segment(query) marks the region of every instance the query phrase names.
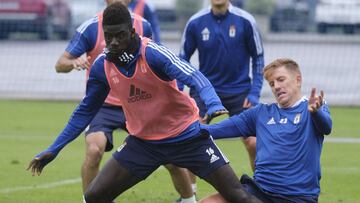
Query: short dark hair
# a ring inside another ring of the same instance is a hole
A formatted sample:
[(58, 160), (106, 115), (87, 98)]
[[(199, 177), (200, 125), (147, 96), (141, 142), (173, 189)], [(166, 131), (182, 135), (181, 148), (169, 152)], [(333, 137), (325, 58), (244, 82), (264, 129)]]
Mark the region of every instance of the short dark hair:
[(117, 2), (115, 2), (106, 7), (106, 8), (103, 13), (103, 20), (102, 25), (112, 25), (125, 24), (129, 24), (130, 27), (132, 27), (132, 22), (130, 13), (127, 7), (122, 4), (123, 3)]

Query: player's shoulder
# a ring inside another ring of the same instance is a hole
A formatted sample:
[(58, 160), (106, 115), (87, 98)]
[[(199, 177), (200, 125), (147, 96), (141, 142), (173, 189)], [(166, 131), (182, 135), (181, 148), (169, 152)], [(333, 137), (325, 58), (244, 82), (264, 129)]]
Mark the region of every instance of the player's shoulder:
[(150, 40), (147, 44), (145, 51), (145, 55), (147, 62), (157, 62), (162, 61), (164, 62), (169, 60), (173, 63), (175, 63), (176, 59), (176, 55), (173, 53), (165, 46), (157, 43), (152, 40)]
[[(145, 50), (146, 56), (151, 55), (155, 56), (160, 54), (162, 49), (165, 49), (165, 47), (164, 47), (150, 39), (149, 38), (148, 44), (147, 42)], [(152, 58), (151, 56), (150, 58)]]
[(131, 17), (133, 21), (136, 20), (143, 21), (141, 22), (147, 26), (150, 26), (150, 22), (141, 16), (135, 13), (131, 12)]
[(256, 22), (256, 21), (253, 15), (243, 9), (236, 7), (232, 5), (230, 5), (229, 8), (229, 13), (237, 17), (248, 21), (252, 24), (255, 24)]
[(106, 57), (105, 53), (101, 53), (101, 55), (100, 53), (94, 61), (92, 67), (92, 69), (103, 69), (104, 65), (104, 62)]
[(190, 17), (189, 21), (188, 22), (190, 23), (195, 22), (201, 20), (201, 18), (211, 14), (211, 7), (208, 7), (204, 8), (200, 10)]
[(76, 30), (77, 32), (81, 34), (88, 31), (92, 29), (97, 29), (99, 21), (98, 15), (96, 13), (96, 15), (82, 23)]
[(150, 12), (155, 12), (156, 10), (155, 6), (151, 3), (153, 2), (145, 1), (144, 4), (145, 9), (149, 9)]

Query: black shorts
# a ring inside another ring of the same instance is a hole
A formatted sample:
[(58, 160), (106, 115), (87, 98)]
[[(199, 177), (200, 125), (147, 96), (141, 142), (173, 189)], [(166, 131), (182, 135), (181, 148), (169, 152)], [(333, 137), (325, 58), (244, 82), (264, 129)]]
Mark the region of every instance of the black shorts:
[(171, 164), (188, 169), (201, 178), (205, 177), (218, 168), (228, 163), (228, 159), (224, 156), (218, 147), (216, 146), (208, 132), (201, 129), (197, 136), (175, 143), (156, 144), (145, 141), (133, 136), (128, 136), (124, 144), (120, 146), (113, 156), (121, 165), (129, 170), (132, 174), (141, 179), (145, 179), (147, 177), (161, 165)]
[(105, 151), (109, 151), (112, 150), (113, 146), (113, 132), (117, 129), (121, 129), (126, 130), (126, 121), (124, 113), (121, 107), (107, 105), (103, 105), (99, 111), (89, 125), (85, 131), (85, 136), (86, 136), (91, 133), (100, 131), (104, 133), (107, 139), (107, 142)]
[(263, 190), (253, 179), (246, 175), (243, 175), (240, 180), (241, 183), (246, 190), (250, 193), (255, 196), (263, 202), (266, 203), (317, 203), (318, 201), (318, 197), (310, 196), (292, 196), (286, 195), (276, 194)]
[[(218, 94), (219, 97), (221, 101), (224, 106), (229, 112), (229, 116), (235, 115), (240, 113), (246, 109), (243, 108), (243, 104), (248, 94), (249, 93), (244, 93), (240, 94)], [(196, 91), (192, 89), (190, 89), (190, 95), (195, 101), (199, 109), (199, 113), (201, 117), (204, 117), (207, 111), (206, 105), (205, 104), (201, 99)]]

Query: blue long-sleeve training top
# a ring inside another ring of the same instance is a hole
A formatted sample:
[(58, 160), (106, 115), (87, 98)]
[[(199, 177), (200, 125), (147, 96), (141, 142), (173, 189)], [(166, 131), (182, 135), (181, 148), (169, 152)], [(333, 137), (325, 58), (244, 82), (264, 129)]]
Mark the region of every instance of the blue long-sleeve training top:
[[(249, 92), (248, 97), (252, 103), (258, 103), (263, 82), (262, 70), (264, 66), (264, 52), (259, 31), (256, 26), (255, 19), (247, 12), (230, 4), (227, 13), (223, 15), (216, 15), (212, 12), (210, 7), (202, 10), (192, 16), (186, 25), (182, 40), (182, 47), (179, 56), (188, 62), (196, 49), (199, 51), (199, 66), (200, 70), (209, 80), (219, 94), (232, 94)], [(250, 71), (250, 58), (252, 61), (252, 81), (249, 75)]]
[(320, 192), (320, 180), (321, 176), (320, 163), (320, 158), (324, 136), (331, 133), (332, 123), (328, 107), (325, 103), (315, 114), (308, 111), (308, 103), (307, 99), (303, 98), (295, 106), (285, 109), (280, 108), (277, 104), (260, 104), (255, 107), (245, 111), (228, 119), (214, 125), (204, 126), (215, 139), (256, 135), (257, 139), (256, 148), (255, 173), (254, 178), (261, 188), (272, 193), (287, 195), (291, 195), (318, 196)]
[[(225, 109), (222, 105), (211, 84), (200, 72), (185, 61), (176, 56), (163, 46), (150, 41), (146, 49), (146, 60), (150, 67), (158, 77), (165, 81), (168, 81), (176, 79), (189, 86), (196, 89), (207, 106), (209, 115), (212, 115), (216, 111), (223, 109)], [(73, 113), (66, 127), (60, 134), (52, 145), (45, 151), (49, 151), (57, 155), (60, 150), (67, 144), (80, 135), (96, 114), (102, 105), (109, 92), (110, 88), (105, 73), (104, 66), (105, 54), (101, 54), (95, 61), (91, 69), (86, 89), (86, 95)], [(165, 140), (161, 140), (157, 143), (166, 142), (174, 142), (188, 138), (197, 135), (200, 129), (199, 122), (196, 122), (191, 125), (183, 132), (178, 136), (174, 138)], [(127, 77), (131, 77), (135, 70), (136, 62), (140, 55), (140, 48), (137, 52), (136, 57), (125, 67), (118, 67), (119, 71)]]

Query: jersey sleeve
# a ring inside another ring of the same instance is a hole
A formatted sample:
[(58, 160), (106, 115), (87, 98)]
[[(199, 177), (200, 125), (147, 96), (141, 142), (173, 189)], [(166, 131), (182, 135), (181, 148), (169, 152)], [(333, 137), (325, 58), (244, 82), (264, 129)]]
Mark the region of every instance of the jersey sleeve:
[(190, 21), (186, 24), (182, 38), (181, 44), (181, 48), (179, 56), (183, 59), (189, 62), (191, 57), (195, 51), (197, 47), (196, 43), (194, 23), (193, 21)]
[(160, 43), (160, 28), (157, 14), (155, 10), (152, 6), (147, 3), (146, 2), (144, 9), (144, 18), (151, 24), (153, 39), (155, 42)]
[(148, 21), (144, 20), (143, 23), (143, 31), (144, 37), (146, 37), (152, 39), (153, 37), (153, 31), (151, 25)]
[(229, 118), (229, 119), (233, 121), (237, 128), (241, 136), (247, 137), (250, 136), (256, 135), (256, 124), (257, 118), (263, 106), (263, 103), (252, 108), (246, 110), (239, 114), (233, 116)]
[(312, 120), (314, 124), (317, 131), (324, 135), (328, 135), (331, 133), (332, 127), (332, 120), (330, 116), (330, 113), (329, 108), (326, 103), (320, 107), (320, 108), (316, 113), (312, 113)]
[(91, 19), (87, 21), (86, 21), (78, 27), (74, 35), (65, 50), (73, 56), (78, 57), (87, 52), (91, 51), (94, 47), (96, 43), (97, 37), (97, 32), (98, 28), (97, 17), (95, 17)]
[(256, 25), (255, 20), (252, 21), (254, 22), (248, 21), (245, 23), (246, 37), (245, 36), (246, 42), (246, 46), (250, 54), (252, 61), (252, 84), (248, 98), (253, 105), (256, 105), (259, 101), (261, 91), (263, 83), (263, 77), (262, 72), (264, 65), (264, 52), (261, 38), (260, 33)]
[(258, 106), (253, 108), (249, 109), (237, 115), (235, 115), (229, 118), (214, 124), (208, 125), (203, 125), (202, 127), (208, 131), (214, 139), (230, 138), (239, 137), (246, 137), (251, 136), (256, 134), (255, 124), (256, 122), (256, 114), (258, 110)]
[(53, 143), (46, 151), (50, 151), (56, 155), (60, 152), (61, 149), (80, 135), (85, 129), (94, 117), (101, 107), (107, 96), (110, 88), (106, 80), (105, 72), (103, 66), (98, 60), (93, 66), (90, 73), (86, 88), (86, 95), (74, 111), (68, 122), (66, 126)]

